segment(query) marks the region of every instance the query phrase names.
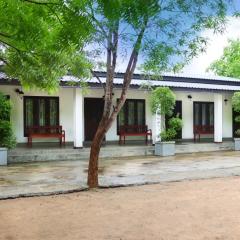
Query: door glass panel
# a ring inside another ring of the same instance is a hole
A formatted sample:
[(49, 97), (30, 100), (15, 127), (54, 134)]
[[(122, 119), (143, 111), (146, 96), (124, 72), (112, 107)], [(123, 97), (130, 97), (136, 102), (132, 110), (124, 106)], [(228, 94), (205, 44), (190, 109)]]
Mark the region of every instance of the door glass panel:
[(57, 101), (54, 99), (50, 99), (50, 105), (49, 103), (50, 107), (49, 105), (50, 109), (49, 113), (50, 115), (50, 126), (56, 126), (57, 124), (57, 114), (58, 110)]
[(26, 103), (25, 101), (26, 107), (25, 105), (26, 109), (25, 111), (26, 117), (25, 115), (26, 123), (26, 127), (34, 126), (33, 125), (33, 100), (31, 99), (26, 99)]
[(124, 115), (125, 109), (125, 104), (120, 111), (118, 115), (118, 120), (119, 126), (121, 126), (125, 125), (125, 116), (124, 118), (125, 113)]
[(129, 101), (128, 104), (128, 125), (134, 125), (135, 124), (134, 119), (134, 102), (133, 101)]
[(194, 119), (195, 125), (200, 125), (200, 104), (199, 103), (195, 103), (194, 107), (195, 106), (194, 114), (195, 112)]
[(144, 125), (144, 106), (143, 102), (138, 101), (137, 104), (137, 125)]
[(45, 100), (43, 99), (39, 99), (38, 103), (39, 101), (39, 125), (41, 126), (45, 126), (45, 113), (46, 115), (45, 110), (46, 112), (45, 107)]
[(214, 124), (214, 104), (210, 104), (209, 107), (210, 108), (209, 111), (209, 124), (213, 126)]
[(201, 123), (203, 124), (200, 124), (204, 126), (207, 125), (207, 120), (206, 117), (207, 119), (206, 113), (207, 115), (207, 107), (205, 106), (207, 106), (204, 102), (202, 105), (202, 119)]

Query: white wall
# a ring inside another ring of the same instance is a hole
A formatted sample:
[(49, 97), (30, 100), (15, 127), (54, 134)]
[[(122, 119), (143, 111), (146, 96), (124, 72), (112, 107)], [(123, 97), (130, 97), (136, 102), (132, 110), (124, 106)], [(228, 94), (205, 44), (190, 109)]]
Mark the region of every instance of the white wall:
[[(73, 88), (62, 88), (55, 94), (50, 96), (59, 96), (59, 108), (60, 123), (63, 127), (66, 132), (66, 141), (73, 141), (73, 104)], [(23, 101), (15, 91), (16, 88), (19, 88), (19, 86), (6, 86), (0, 85), (0, 91), (7, 95), (9, 95), (13, 105), (11, 119), (13, 126), (14, 131), (16, 135), (17, 141), (19, 143), (28, 141), (24, 134), (24, 126), (23, 105)], [(48, 96), (48, 94), (44, 92), (36, 91), (24, 91), (24, 96)]]
[[(176, 99), (182, 101), (182, 115), (184, 124), (182, 134), (183, 139), (193, 139), (193, 101), (199, 101), (214, 102), (213, 93), (209, 92), (179, 91), (175, 91)], [(52, 96), (59, 96), (60, 106), (60, 123), (66, 132), (66, 141), (73, 141), (74, 137), (73, 128), (73, 88), (69, 87), (70, 88), (60, 88), (59, 92)], [(15, 134), (16, 134), (18, 142), (26, 142), (26, 139), (23, 134), (23, 98), (22, 100), (14, 90), (20, 86), (6, 86), (0, 85), (0, 91), (10, 96), (13, 103), (12, 117), (11, 117)], [(231, 94), (223, 94), (223, 100), (228, 99), (227, 105), (223, 101), (223, 137), (228, 138), (232, 137), (232, 115)], [(149, 93), (143, 90), (130, 90), (128, 94), (127, 98), (132, 99), (145, 99), (146, 109), (146, 123), (150, 129), (154, 129), (153, 121), (153, 117), (150, 110), (149, 99)], [(117, 121), (114, 121), (106, 136), (106, 141), (118, 141), (117, 128)], [(102, 98), (103, 94), (103, 89), (89, 89), (87, 93), (83, 97), (91, 97)], [(43, 92), (35, 91), (25, 92), (24, 96), (48, 96)], [(120, 90), (114, 89), (114, 104), (120, 96)], [(193, 96), (191, 100), (186, 97), (189, 95)]]
[[(182, 102), (182, 117), (184, 125), (183, 124), (182, 134), (182, 138), (185, 139), (192, 139), (193, 137), (193, 102), (195, 101), (208, 102), (214, 102), (214, 93), (210, 92), (184, 91), (175, 91), (176, 97), (177, 100), (181, 100)], [(232, 109), (231, 98), (232, 94), (227, 94), (223, 93), (223, 138), (231, 138), (232, 136)], [(193, 96), (192, 97), (191, 101), (188, 97), (188, 94), (189, 95)], [(224, 99), (228, 99), (227, 103), (224, 102)]]

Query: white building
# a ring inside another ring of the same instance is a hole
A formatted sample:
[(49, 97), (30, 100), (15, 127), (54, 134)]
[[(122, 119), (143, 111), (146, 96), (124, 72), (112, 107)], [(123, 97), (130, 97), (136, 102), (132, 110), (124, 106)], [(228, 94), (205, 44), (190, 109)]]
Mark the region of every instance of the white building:
[[(201, 138), (208, 138), (215, 142), (221, 142), (225, 139), (229, 139), (233, 138), (235, 127), (233, 113), (232, 109), (231, 98), (235, 91), (240, 91), (240, 81), (237, 79), (222, 77), (210, 77), (175, 75), (165, 75), (162, 80), (149, 81), (136, 74), (133, 78), (128, 94), (127, 100), (124, 108), (106, 135), (105, 141), (118, 141), (118, 126), (122, 124), (129, 125), (146, 125), (153, 131), (153, 140), (156, 136), (155, 125), (155, 116), (151, 113), (149, 101), (150, 92), (142, 87), (142, 84), (147, 83), (153, 86), (168, 86), (173, 90), (176, 95), (177, 102), (175, 112), (179, 113), (183, 121), (183, 128), (178, 137), (185, 141), (194, 140), (194, 125), (205, 127), (208, 126), (214, 128), (211, 134), (201, 134)], [(23, 143), (27, 142), (26, 128), (32, 125), (36, 126), (53, 125), (61, 125), (66, 133), (66, 142), (73, 142), (75, 147), (82, 147), (85, 141), (91, 141), (101, 116), (103, 105), (103, 90), (97, 79), (93, 78), (89, 83), (89, 88), (87, 93), (83, 94), (81, 88), (68, 85), (69, 77), (65, 77), (61, 82), (59, 90), (56, 94), (50, 96), (46, 93), (38, 91), (26, 91), (23, 89), (24, 94), (19, 93), (22, 89), (17, 80), (9, 80), (4, 74), (0, 74), (0, 91), (9, 96), (13, 104), (11, 118), (18, 143)], [(114, 101), (116, 104), (121, 92), (122, 74), (118, 73), (115, 79)], [(105, 73), (101, 72), (97, 72), (103, 83), (105, 80)], [(49, 141), (49, 139), (37, 139), (33, 141)], [(129, 140), (136, 139), (133, 137), (129, 137)]]

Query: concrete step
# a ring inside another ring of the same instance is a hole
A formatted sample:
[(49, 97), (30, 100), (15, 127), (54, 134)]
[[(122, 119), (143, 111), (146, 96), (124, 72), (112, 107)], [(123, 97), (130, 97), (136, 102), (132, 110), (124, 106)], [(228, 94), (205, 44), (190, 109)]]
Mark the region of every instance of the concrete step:
[[(15, 163), (34, 162), (62, 160), (85, 160), (89, 158), (90, 148), (76, 149), (65, 148), (53, 149), (33, 149), (35, 148), (29, 149), (17, 149), (17, 148), (8, 152), (8, 163)], [(152, 146), (108, 146), (106, 147), (102, 147), (100, 154), (100, 158), (128, 157), (133, 156), (138, 156), (153, 155), (154, 147)]]

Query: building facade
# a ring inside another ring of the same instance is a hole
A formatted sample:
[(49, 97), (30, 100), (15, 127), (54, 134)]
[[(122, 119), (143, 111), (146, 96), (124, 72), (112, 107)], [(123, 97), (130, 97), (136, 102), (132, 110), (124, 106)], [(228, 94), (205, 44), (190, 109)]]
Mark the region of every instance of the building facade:
[[(156, 115), (151, 112), (149, 99), (151, 91), (146, 89), (144, 85), (155, 87), (160, 86), (167, 86), (171, 88), (175, 94), (177, 102), (174, 112), (182, 118), (183, 122), (183, 127), (181, 132), (178, 137), (183, 141), (191, 141), (194, 137), (194, 126), (198, 125), (207, 126), (213, 126), (214, 132), (210, 134), (204, 134), (201, 138), (208, 138), (215, 142), (221, 142), (225, 139), (229, 139), (233, 138), (236, 127), (234, 120), (234, 113), (232, 109), (231, 99), (234, 92), (240, 91), (240, 81), (236, 79), (222, 77), (171, 75), (165, 75), (161, 80), (149, 80), (141, 76), (136, 74), (133, 78), (127, 97), (127, 100), (117, 119), (107, 133), (105, 139), (108, 142), (114, 142), (119, 140), (118, 132), (120, 125), (148, 125), (148, 128), (152, 130), (154, 142), (158, 133), (156, 131)], [(27, 127), (32, 126), (61, 125), (66, 133), (66, 142), (72, 142), (74, 147), (82, 147), (84, 143), (92, 140), (100, 119), (103, 108), (103, 97), (104, 93), (103, 89), (96, 79), (89, 80), (89, 87), (85, 94), (79, 86), (71, 86), (67, 84), (71, 77), (64, 77), (61, 82), (58, 92), (51, 96), (44, 92), (38, 91), (25, 91), (16, 80), (10, 80), (4, 74), (0, 74), (0, 91), (9, 96), (13, 104), (11, 119), (16, 137), (18, 143), (27, 143)], [(122, 74), (117, 74), (115, 80), (115, 86), (113, 100), (115, 105), (121, 93)], [(101, 72), (97, 72), (102, 81), (105, 82), (105, 73)], [(133, 140), (140, 139), (140, 137), (129, 137), (129, 140)], [(36, 141), (52, 141), (48, 139), (36, 139)]]

